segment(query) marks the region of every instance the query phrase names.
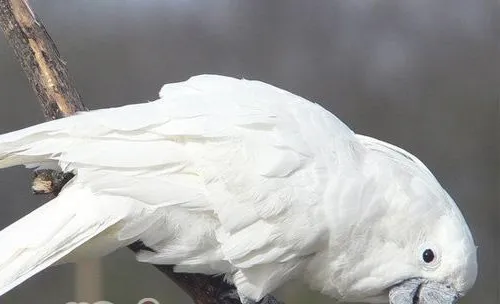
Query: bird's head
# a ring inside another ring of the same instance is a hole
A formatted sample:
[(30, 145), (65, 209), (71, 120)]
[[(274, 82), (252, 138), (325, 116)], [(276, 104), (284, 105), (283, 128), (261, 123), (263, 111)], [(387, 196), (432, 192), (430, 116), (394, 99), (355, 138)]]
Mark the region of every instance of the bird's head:
[(344, 206), (342, 216), (355, 217), (354, 224), (341, 234), (343, 238), (330, 240), (329, 266), (322, 277), (326, 281), (322, 287), (323, 292), (346, 301), (357, 302), (404, 304), (454, 304), (474, 285), (477, 274), (476, 247), (468, 227), (461, 213), (453, 200), (439, 184), (427, 168), (417, 159), (405, 151), (386, 143), (373, 139), (363, 137), (361, 141), (370, 152), (363, 160), (366, 164), (360, 173), (366, 181), (344, 191), (339, 199), (354, 196), (353, 201), (361, 202), (358, 207), (353, 204)]
[[(448, 210), (435, 211), (435, 214), (429, 215), (429, 220), (411, 221), (407, 227), (419, 233), (417, 237), (407, 233), (403, 233), (395, 239), (403, 242), (402, 237), (407, 240), (402, 247), (399, 253), (401, 256), (396, 257), (395, 266), (406, 269), (405, 274), (392, 283), (388, 288), (390, 304), (452, 304), (457, 302), (473, 285), (476, 279), (477, 273), (476, 248), (468, 228), (457, 208), (455, 207)], [(449, 199), (449, 204), (454, 204), (449, 196), (443, 195)], [(403, 259), (402, 254), (406, 254)]]

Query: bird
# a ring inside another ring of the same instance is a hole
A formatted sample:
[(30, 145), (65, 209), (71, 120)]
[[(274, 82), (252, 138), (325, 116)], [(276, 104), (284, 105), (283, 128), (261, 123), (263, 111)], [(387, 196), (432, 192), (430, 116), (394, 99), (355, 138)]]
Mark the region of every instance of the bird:
[(198, 75), (184, 81), (162, 85), (158, 100), (85, 112), (0, 135), (0, 168), (22, 165), (35, 170), (50, 169), (74, 175), (56, 197), (0, 231), (0, 296), (46, 268), (90, 257), (100, 257), (139, 241), (145, 247), (136, 253), (137, 261), (159, 265), (174, 265), (177, 272), (220, 275), (235, 286), (242, 303), (256, 303), (290, 280), (301, 280), (313, 289), (336, 299), (349, 302), (406, 304), (454, 304), (473, 287), (477, 276), (476, 247), (470, 229), (455, 202), (430, 171), (417, 157), (392, 144), (354, 132), (334, 115), (318, 104), (266, 83), (217, 75)]

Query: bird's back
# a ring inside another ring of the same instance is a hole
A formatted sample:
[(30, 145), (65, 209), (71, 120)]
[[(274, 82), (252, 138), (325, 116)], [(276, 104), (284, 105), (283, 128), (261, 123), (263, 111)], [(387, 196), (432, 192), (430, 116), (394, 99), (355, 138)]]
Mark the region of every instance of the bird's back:
[(127, 240), (140, 240), (154, 252), (141, 252), (137, 257), (144, 262), (178, 265), (178, 270), (211, 273), (232, 272), (235, 283), (242, 292), (254, 298), (264, 295), (286, 279), (302, 269), (307, 258), (324, 248), (328, 235), (323, 215), (324, 194), (329, 178), (355, 163), (359, 145), (352, 132), (337, 118), (319, 106), (295, 95), (258, 81), (237, 80), (229, 77), (201, 75), (184, 82), (165, 85), (160, 92), (160, 99), (152, 102), (89, 112), (32, 127), (0, 137), (3, 158), (0, 167), (18, 164), (52, 166), (58, 164), (62, 169), (77, 174), (72, 183), (81, 184), (98, 195), (112, 195), (134, 199), (138, 207), (120, 227), (111, 231), (117, 242), (112, 242), (108, 234), (102, 236), (111, 248)]

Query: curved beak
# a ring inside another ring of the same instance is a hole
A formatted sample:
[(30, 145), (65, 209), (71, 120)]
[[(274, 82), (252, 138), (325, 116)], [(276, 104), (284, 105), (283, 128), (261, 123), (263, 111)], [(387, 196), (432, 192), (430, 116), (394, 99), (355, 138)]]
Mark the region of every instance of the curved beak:
[(389, 293), (390, 303), (393, 304), (453, 304), (457, 303), (460, 297), (458, 292), (451, 287), (443, 284), (418, 278), (414, 278), (405, 281), (391, 288)]

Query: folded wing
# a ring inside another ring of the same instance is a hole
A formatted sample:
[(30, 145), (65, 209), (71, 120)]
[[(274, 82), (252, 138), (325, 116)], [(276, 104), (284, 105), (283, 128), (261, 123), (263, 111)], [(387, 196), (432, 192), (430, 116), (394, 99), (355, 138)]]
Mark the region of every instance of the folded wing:
[(118, 237), (124, 239), (138, 236), (155, 252), (142, 252), (137, 257), (143, 261), (161, 264), (177, 264), (179, 270), (210, 273), (231, 272), (239, 289), (252, 298), (258, 298), (277, 286), (269, 282), (281, 282), (301, 269), (301, 261), (325, 247), (327, 234), (322, 214), (323, 196), (329, 175), (334, 174), (342, 165), (355, 161), (360, 148), (353, 134), (345, 125), (324, 109), (297, 96), (264, 83), (203, 74), (184, 82), (163, 86), (158, 101), (84, 113), (0, 136), (0, 167), (22, 164), (30, 166), (60, 166), (63, 170), (75, 172), (77, 180), (98, 194), (130, 197), (142, 203), (148, 221), (131, 221), (125, 224)]

